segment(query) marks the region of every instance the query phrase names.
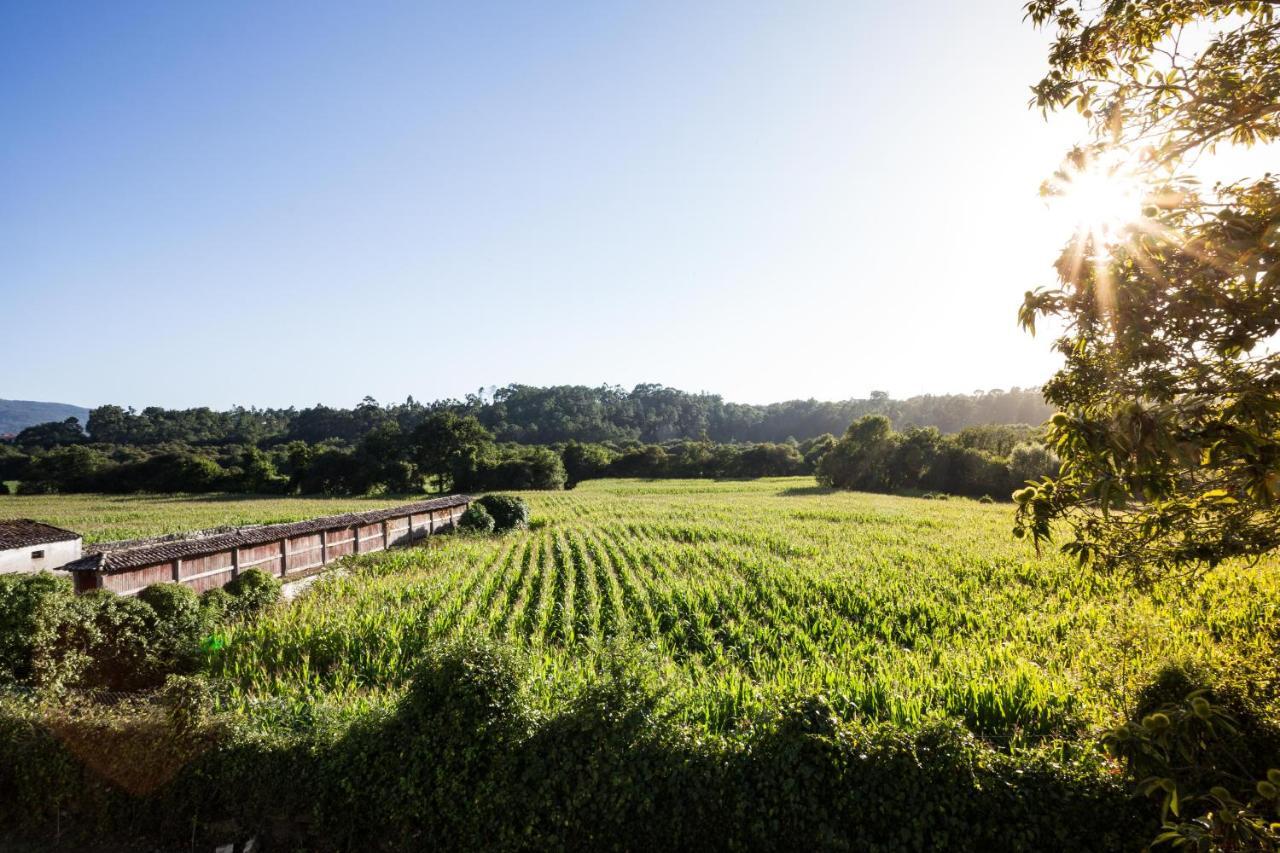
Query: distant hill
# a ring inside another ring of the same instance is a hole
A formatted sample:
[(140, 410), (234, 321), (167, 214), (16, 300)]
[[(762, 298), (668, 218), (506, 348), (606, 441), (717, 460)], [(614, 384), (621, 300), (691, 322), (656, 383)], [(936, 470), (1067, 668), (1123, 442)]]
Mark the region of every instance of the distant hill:
[(61, 403), (0, 399), (0, 434), (17, 433), (30, 426), (51, 421), (62, 421), (69, 417), (77, 417), (83, 427), (86, 423), (90, 412), (87, 408)]

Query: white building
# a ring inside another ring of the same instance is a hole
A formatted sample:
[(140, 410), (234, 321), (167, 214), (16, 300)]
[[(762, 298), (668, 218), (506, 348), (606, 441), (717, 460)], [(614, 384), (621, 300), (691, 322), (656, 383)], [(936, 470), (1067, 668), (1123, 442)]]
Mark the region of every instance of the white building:
[(57, 569), (82, 556), (82, 537), (77, 533), (28, 519), (0, 520), (0, 573)]

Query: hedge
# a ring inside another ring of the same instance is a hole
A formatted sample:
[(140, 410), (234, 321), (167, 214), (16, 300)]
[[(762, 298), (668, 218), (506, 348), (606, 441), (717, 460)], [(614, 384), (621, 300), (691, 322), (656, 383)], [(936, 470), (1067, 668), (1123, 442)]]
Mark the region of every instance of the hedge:
[[(257, 836), (267, 843), (315, 849), (911, 850), (1141, 850), (1156, 831), (1155, 815), (1095, 758), (1068, 760), (1046, 752), (1012, 754), (991, 748), (951, 722), (911, 731), (837, 720), (821, 697), (799, 699), (733, 737), (709, 737), (683, 728), (659, 713), (657, 699), (634, 669), (620, 667), (549, 716), (528, 703), (517, 657), (484, 644), (455, 644), (432, 653), (394, 708), (364, 713), (350, 724), (255, 725), (248, 717), (220, 714), (197, 723), (165, 703), (81, 713), (41, 708), (34, 700), (0, 699), (0, 838), (51, 841), (60, 830), (62, 842), (147, 839), (156, 844), (223, 843)], [(198, 696), (188, 682), (169, 693)]]

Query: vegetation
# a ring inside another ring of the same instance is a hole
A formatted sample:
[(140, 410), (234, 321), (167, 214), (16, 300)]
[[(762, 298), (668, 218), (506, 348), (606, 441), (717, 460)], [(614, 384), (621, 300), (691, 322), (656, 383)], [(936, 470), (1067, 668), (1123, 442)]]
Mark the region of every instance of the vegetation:
[[(290, 606), (218, 631), (222, 646), (201, 651), (198, 663), (223, 709), (197, 728), (203, 759), (179, 762), (172, 783), (144, 795), (124, 796), (70, 756), (41, 713), (20, 702), (0, 714), (0, 790), (24, 812), (0, 817), (6, 826), (51, 827), (58, 801), (64, 831), (152, 826), (189, 838), (193, 824), (233, 817), (254, 833), (305, 817), (322, 836), (342, 826), (364, 845), (410, 846), (426, 837), (450, 847), (605, 846), (621, 836), (647, 847), (824, 846), (984, 849), (1133, 849), (1158, 832), (1158, 811), (1135, 810), (1129, 780), (1095, 748), (1099, 735), (1143, 719), (1170, 670), (1210, 674), (1168, 694), (1183, 702), (1194, 687), (1213, 687), (1211, 710), (1228, 714), (1260, 744), (1280, 705), (1275, 635), (1257, 631), (1261, 614), (1280, 612), (1280, 563), (1220, 567), (1194, 588), (1136, 589), (1122, 579), (1080, 574), (1064, 556), (1033, 559), (1007, 536), (1008, 509), (960, 499), (944, 502), (820, 490), (807, 477), (749, 482), (595, 480), (569, 492), (528, 493), (530, 528), (498, 538), (460, 537), (357, 559), (343, 574), (326, 576)], [(172, 732), (166, 705), (151, 729), (175, 740), (176, 755), (195, 746)], [(1275, 767), (1275, 755), (1256, 747), (1250, 760)], [(574, 841), (558, 835), (567, 820), (575, 827)], [(455, 808), (465, 790), (477, 808)]]
[[(1071, 531), (1062, 549), (1103, 572), (1124, 571), (1146, 585), (1169, 575), (1202, 572), (1232, 558), (1258, 559), (1280, 546), (1280, 354), (1274, 345), (1280, 326), (1280, 182), (1270, 172), (1207, 188), (1197, 178), (1197, 167), (1219, 147), (1248, 146), (1280, 139), (1280, 26), (1275, 3), (1142, 0), (1091, 5), (1068, 0), (1031, 0), (1025, 7), (1034, 24), (1057, 27), (1046, 76), (1035, 88), (1035, 103), (1046, 112), (1074, 106), (1089, 123), (1092, 141), (1074, 150), (1045, 193), (1070, 195), (1089, 183), (1131, 184), (1144, 209), (1118, 223), (1088, 222), (1065, 248), (1057, 264), (1059, 286), (1027, 293), (1020, 317), (1027, 329), (1048, 316), (1065, 330), (1054, 346), (1066, 357), (1064, 366), (1045, 387), (1046, 399), (1062, 409), (1051, 418), (1048, 441), (1061, 458), (1060, 472), (1018, 492), (1017, 535), (1030, 535), (1038, 549), (1061, 527)], [(1161, 797), (1163, 831), (1156, 841), (1207, 850), (1280, 848), (1280, 771), (1253, 761), (1260, 749), (1198, 691), (1110, 734), (1107, 744), (1142, 779), (1140, 792)], [(1259, 613), (1259, 629), (1275, 631), (1276, 615)], [(1241, 603), (1257, 604), (1255, 592), (1241, 591)]]
[(530, 515), (529, 505), (523, 498), (503, 495), (486, 495), (478, 499), (477, 505), (484, 508), (494, 520), (496, 532), (504, 532), (512, 530), (521, 530), (527, 528)]
[[(865, 414), (882, 413), (903, 426), (934, 426), (943, 432), (956, 432), (967, 426), (988, 423), (1041, 423), (1051, 412), (1035, 389), (994, 390), (964, 395), (927, 395), (896, 401), (879, 391), (867, 398), (835, 402), (799, 400), (761, 406), (727, 403), (717, 395), (693, 394), (655, 384), (642, 384), (629, 391), (613, 386), (507, 386), (486, 394), (468, 395), (465, 400), (444, 400), (422, 405), (410, 397), (404, 404), (383, 406), (368, 397), (352, 410), (319, 406), (303, 409), (235, 409), (221, 413), (205, 408), (178, 410), (149, 407), (139, 412), (113, 405), (94, 408), (82, 423), (94, 443), (150, 447), (175, 443), (199, 446), (246, 444), (285, 444), (296, 441), (311, 445), (334, 441), (353, 447), (375, 430), (394, 424), (402, 434), (412, 432), (428, 415), (441, 410), (474, 417), (500, 442), (547, 445), (568, 442), (658, 443), (678, 439), (705, 439), (719, 443), (746, 442), (782, 442), (792, 437), (801, 440), (844, 429), (849, 422)], [(19, 445), (39, 444), (19, 438)]]
[(495, 526), (495, 521), (492, 515), (479, 503), (473, 503), (464, 511), (459, 520), (458, 525), (461, 530), (468, 533), (485, 534), (494, 532)]
[(1046, 110), (1075, 106), (1088, 117), (1095, 142), (1073, 153), (1065, 182), (1097, 161), (1121, 157), (1146, 196), (1144, 215), (1114, 236), (1090, 231), (1077, 235), (1058, 260), (1059, 286), (1027, 294), (1021, 320), (1033, 329), (1038, 317), (1054, 317), (1066, 326), (1055, 348), (1067, 356), (1065, 366), (1045, 388), (1047, 398), (1063, 410), (1053, 418), (1049, 439), (1064, 462), (1060, 476), (1020, 493), (1020, 531), (1046, 542), (1060, 518), (1073, 532), (1065, 547), (1084, 561), (1146, 577), (1269, 552), (1280, 543), (1280, 354), (1273, 345), (1280, 324), (1280, 185), (1272, 173), (1208, 189), (1193, 178), (1197, 161), (1217, 146), (1273, 142), (1280, 134), (1280, 26), (1274, 3), (1193, 1), (1109, 3), (1094, 16), (1066, 0), (1037, 0), (1026, 7), (1034, 22), (1059, 29), (1047, 76), (1036, 88), (1037, 103)]
[(242, 624), (265, 613), (280, 597), (280, 582), (257, 569), (249, 569), (224, 588), (199, 596), (188, 587), (177, 583), (160, 583), (145, 588), (135, 597), (121, 597), (106, 589), (75, 596), (69, 579), (46, 573), (16, 573), (0, 575), (0, 687), (18, 686), (56, 692), (69, 688), (104, 688), (110, 690), (133, 690), (159, 686), (171, 675), (195, 672), (201, 665), (201, 642), (222, 624)]
[[(822, 457), (838, 444), (829, 432), (800, 442), (717, 444), (705, 439), (677, 439), (658, 444), (585, 444), (573, 441), (548, 447), (498, 443), (476, 416), (442, 408), (428, 414), (408, 432), (374, 405), (366, 415), (372, 426), (354, 448), (331, 443), (311, 445), (298, 441), (261, 447), (240, 445), (198, 447), (171, 444), (124, 447), (83, 443), (74, 425), (51, 424), (34, 431), (47, 438), (55, 426), (62, 439), (26, 453), (0, 444), (0, 475), (21, 478), (21, 493), (164, 491), (345, 494), (421, 492), (428, 481), (439, 491), (485, 491), (571, 488), (582, 480), (606, 477), (686, 478), (748, 478), (815, 473)], [(918, 444), (917, 472), (890, 484), (868, 481), (857, 487), (884, 490), (917, 488), (925, 466), (933, 467), (933, 488), (959, 494), (1008, 496), (1020, 473), (1038, 476), (1049, 471), (1052, 457), (1042, 451), (1038, 431), (1027, 425), (968, 426), (956, 437), (943, 437), (936, 429), (908, 427), (909, 443)], [(856, 479), (827, 477), (825, 481), (853, 488)], [(1024, 453), (1021, 464), (1014, 466), (1011, 453)]]
[[(992, 499), (1009, 495), (1013, 489), (1057, 471), (1057, 459), (1036, 440), (1032, 429), (1011, 427), (971, 428), (955, 438), (941, 436), (935, 429), (909, 429), (904, 433), (895, 433), (886, 417), (875, 415), (860, 418), (817, 460), (817, 481), (826, 486), (872, 492), (928, 491)], [(1006, 448), (1004, 457), (994, 452)]]

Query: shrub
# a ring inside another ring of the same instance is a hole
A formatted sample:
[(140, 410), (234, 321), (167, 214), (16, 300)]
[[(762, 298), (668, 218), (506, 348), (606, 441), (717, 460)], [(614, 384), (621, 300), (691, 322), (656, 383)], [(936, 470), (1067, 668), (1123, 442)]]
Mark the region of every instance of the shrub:
[(44, 572), (0, 575), (0, 683), (10, 682), (35, 686), (55, 687), (75, 683), (90, 661), (86, 649), (92, 646), (91, 630), (85, 617), (84, 603), (76, 599), (69, 579)]
[(529, 508), (527, 502), (523, 499), (518, 497), (502, 495), (486, 495), (475, 502), (484, 508), (494, 519), (496, 531), (501, 532), (514, 529), (523, 529), (528, 527), (529, 517)]
[(495, 518), (479, 503), (473, 503), (464, 512), (459, 521), (459, 528), (467, 532), (483, 534), (492, 533), (495, 528)]
[(248, 736), (205, 721), (214, 697), (201, 679), (169, 679), (149, 717), (117, 723), (123, 745), (141, 744), (155, 767), (168, 769), (164, 786), (128, 793), (102, 781), (98, 769), (118, 754), (82, 764), (65, 734), (75, 725), (100, 744), (113, 730), (80, 721), (40, 720), (28, 709), (0, 698), (0, 828), (64, 833), (64, 844), (134, 841), (139, 831), (153, 832), (161, 849), (187, 845), (196, 831), (204, 841), (210, 817), (234, 816), (245, 831), (266, 835), (292, 818), (311, 824), (314, 836), (293, 839), (290, 849), (325, 849), (324, 838), (359, 838), (363, 849), (420, 849), (423, 839), (442, 839), (440, 849), (602, 849), (623, 838), (630, 849), (1066, 850), (1138, 850), (1156, 827), (1096, 759), (1065, 760), (1058, 754), (1013, 754), (988, 748), (953, 723), (912, 730), (842, 722), (822, 696), (798, 696), (783, 708), (762, 714), (750, 731), (734, 738), (692, 738), (655, 709), (659, 695), (625, 671), (605, 673), (559, 712), (544, 716), (529, 703), (522, 660), (482, 642), (461, 641), (427, 653), (400, 701), (386, 713), (368, 714), (340, 732), (318, 725), (297, 732)]
[(243, 619), (253, 619), (277, 603), (281, 593), (281, 583), (278, 578), (258, 569), (251, 568), (242, 572), (224, 587), (230, 599), (228, 610), (229, 615)]
[(231, 613), (234, 606), (234, 599), (224, 588), (218, 587), (206, 591), (199, 597), (206, 624), (212, 625), (226, 619)]
[(82, 679), (87, 685), (117, 690), (135, 689), (151, 684), (160, 675), (158, 663), (153, 658), (151, 626), (157, 621), (154, 609), (140, 598), (120, 596), (108, 590), (96, 590), (83, 595), (79, 601), (90, 611), (89, 618), (94, 631), (94, 644), (90, 652), (91, 660)]
[(150, 629), (152, 636), (152, 664), (159, 671), (184, 670), (194, 663), (205, 624), (198, 595), (189, 587), (175, 582), (149, 585), (139, 593), (138, 598), (150, 606), (154, 612)]

